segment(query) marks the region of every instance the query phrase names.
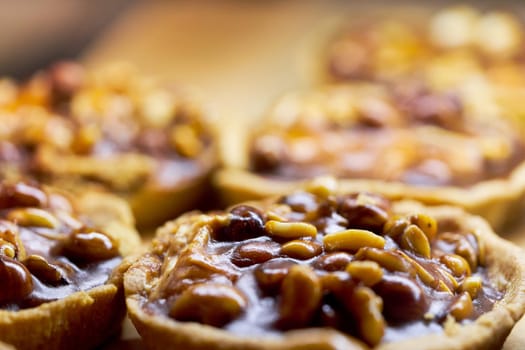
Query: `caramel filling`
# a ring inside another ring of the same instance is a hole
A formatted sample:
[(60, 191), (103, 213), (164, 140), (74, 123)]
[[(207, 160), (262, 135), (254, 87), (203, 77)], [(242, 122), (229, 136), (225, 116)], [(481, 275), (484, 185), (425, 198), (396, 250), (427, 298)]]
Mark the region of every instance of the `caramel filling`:
[(14, 185), (1, 184), (0, 189), (0, 278), (3, 287), (0, 293), (0, 308), (13, 311), (37, 306), (43, 303), (64, 298), (77, 291), (84, 291), (105, 284), (113, 269), (122, 261), (115, 243), (111, 237), (94, 229), (76, 217), (68, 200), (61, 195), (48, 193), (34, 186), (20, 183)]
[(277, 203), (262, 206), (238, 205), (226, 213), (208, 217), (207, 229), (199, 230), (188, 246), (179, 251), (177, 258), (170, 255), (173, 247), (163, 252), (164, 259), (159, 278), (144, 306), (148, 312), (161, 313), (180, 321), (194, 321), (218, 327), (244, 336), (282, 333), (287, 330), (311, 327), (330, 327), (354, 336), (371, 346), (381, 343), (441, 331), (445, 321), (452, 318), (461, 323), (470, 322), (491, 309), (502, 294), (491, 286), (484, 268), (484, 245), (475, 234), (449, 219), (439, 221), (423, 213), (403, 214), (394, 212), (389, 201), (376, 195), (361, 193), (337, 196), (301, 192), (282, 197)]

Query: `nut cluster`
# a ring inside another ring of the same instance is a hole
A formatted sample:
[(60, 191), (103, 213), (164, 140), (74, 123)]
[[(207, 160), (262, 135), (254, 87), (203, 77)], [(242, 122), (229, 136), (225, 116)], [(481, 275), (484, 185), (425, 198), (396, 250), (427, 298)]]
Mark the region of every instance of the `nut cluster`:
[[(0, 187), (0, 279), (4, 287), (0, 291), (0, 307), (7, 307), (30, 305), (39, 302), (31, 300), (33, 291), (38, 292), (41, 284), (52, 287), (77, 284), (80, 271), (98, 262), (114, 258), (119, 255), (116, 242), (106, 234), (91, 229), (75, 217), (71, 204), (66, 198), (59, 194), (47, 192), (35, 186), (22, 183), (10, 184), (2, 183)], [(52, 294), (48, 299), (53, 299)]]
[[(382, 342), (387, 327), (397, 327), (409, 322), (440, 323), (449, 317), (459, 321), (475, 318), (495, 301), (485, 295), (484, 288), (491, 288), (478, 268), (484, 264), (483, 244), (474, 233), (464, 232), (459, 228), (440, 230), (438, 222), (431, 216), (421, 213), (404, 214), (394, 212), (389, 201), (367, 192), (336, 196), (318, 187), (310, 192), (300, 192), (282, 197), (278, 202), (235, 206), (227, 214), (217, 214), (211, 217), (211, 233), (201, 232), (188, 247), (181, 251), (176, 263), (168, 273), (168, 289), (162, 295), (168, 299), (168, 312), (171, 317), (183, 321), (195, 321), (226, 329), (234, 321), (250, 322), (254, 299), (273, 298), (276, 304), (265, 313), (275, 315), (274, 320), (262, 327), (268, 330), (284, 330), (308, 327), (332, 327), (351, 334), (372, 346)], [(253, 284), (245, 283), (247, 276), (252, 276)]]
[[(0, 131), (0, 169), (6, 168), (4, 176), (16, 177), (15, 171), (26, 172), (30, 165), (34, 173), (42, 175), (73, 175), (97, 180), (125, 190), (134, 186), (146, 177), (155, 175), (154, 161), (182, 161), (198, 158), (211, 143), (211, 136), (204, 124), (202, 112), (196, 102), (182, 92), (141, 76), (130, 66), (123, 64), (111, 65), (87, 72), (81, 65), (71, 62), (62, 62), (34, 75), (27, 82), (18, 84), (8, 79), (0, 80), (0, 121), (4, 127)], [(119, 177), (111, 176), (106, 169), (108, 164), (103, 161), (108, 158), (110, 163), (118, 161), (122, 171)], [(17, 162), (20, 169), (11, 169)]]

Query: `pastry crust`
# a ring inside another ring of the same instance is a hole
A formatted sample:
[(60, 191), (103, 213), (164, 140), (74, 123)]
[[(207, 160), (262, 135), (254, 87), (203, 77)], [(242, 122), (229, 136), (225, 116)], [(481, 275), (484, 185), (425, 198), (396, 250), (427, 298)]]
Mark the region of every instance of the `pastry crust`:
[[(45, 302), (40, 305), (15, 311), (0, 309), (0, 340), (19, 349), (69, 349), (74, 348), (89, 349), (99, 345), (120, 330), (122, 321), (126, 312), (123, 296), (122, 279), (122, 269), (127, 263), (121, 262), (122, 268), (117, 268), (108, 278), (104, 284), (82, 291), (71, 294), (64, 298), (49, 302)], [(140, 246), (140, 238), (133, 226), (133, 218), (130, 209), (124, 201), (112, 195), (96, 193), (90, 193), (77, 197), (75, 201), (70, 201), (74, 207), (76, 218), (106, 232), (118, 245), (120, 254), (128, 255), (138, 251)], [(52, 193), (67, 196), (63, 191), (45, 187), (46, 194)]]
[[(143, 306), (153, 289), (157, 286), (162, 260), (178, 253), (187, 243), (191, 242), (204, 231), (210, 230), (210, 216), (194, 214), (187, 214), (159, 229), (155, 245), (169, 247), (160, 257), (156, 253), (146, 254), (129, 268), (124, 277), (127, 305), (130, 317), (148, 347), (154, 349), (177, 347), (188, 349), (311, 349), (370, 349), (370, 347), (356, 339), (330, 328), (314, 328), (286, 331), (274, 336), (246, 336), (236, 335), (221, 329), (193, 322), (183, 322), (145, 310)], [(429, 350), (448, 349), (462, 350), (471, 349), (491, 349), (500, 347), (513, 326), (525, 311), (525, 259), (521, 249), (499, 238), (483, 219), (465, 213), (462, 209), (448, 206), (428, 207), (413, 201), (401, 201), (394, 204), (395, 213), (425, 213), (437, 219), (450, 218), (460, 226), (475, 233), (485, 246), (485, 264), (489, 278), (496, 288), (504, 291), (504, 297), (496, 303), (492, 310), (484, 314), (471, 323), (459, 324), (452, 319), (445, 322), (443, 332), (411, 338), (400, 341), (382, 343), (372, 348), (381, 350), (408, 349), (425, 349)]]
[(139, 227), (146, 228), (157, 225), (183, 211), (195, 207), (209, 188), (209, 176), (217, 165), (215, 136), (199, 100), (193, 93), (140, 75), (132, 66), (121, 63), (88, 70), (75, 63), (63, 62), (33, 76), (28, 82), (17, 84), (7, 79), (0, 80), (0, 119), (6, 127), (0, 131), (0, 177), (17, 180), (29, 178), (77, 193), (83, 193), (95, 190), (113, 193), (129, 202)]

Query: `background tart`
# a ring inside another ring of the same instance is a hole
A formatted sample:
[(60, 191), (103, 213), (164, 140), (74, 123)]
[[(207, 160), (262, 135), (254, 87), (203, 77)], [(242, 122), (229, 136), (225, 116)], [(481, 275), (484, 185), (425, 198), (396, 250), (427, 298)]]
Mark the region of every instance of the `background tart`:
[(128, 64), (116, 64), (90, 70), (72, 62), (64, 62), (36, 74), (26, 82), (18, 84), (8, 79), (0, 81), (0, 120), (3, 126), (0, 131), (0, 177), (17, 179), (27, 177), (79, 192), (98, 189), (117, 194), (129, 202), (139, 226), (151, 226), (160, 223), (193, 206), (207, 190), (207, 179), (216, 162), (213, 135), (206, 123), (200, 103), (187, 92), (140, 75)]
[(286, 95), (271, 108), (263, 122), (250, 136), (243, 149), (245, 158), (240, 162), (241, 167), (222, 170), (217, 174), (216, 181), (227, 203), (284, 193), (317, 176), (332, 175), (342, 179), (342, 187), (346, 190), (358, 189), (379, 192), (395, 199), (411, 198), (430, 204), (454, 204), (486, 217), (496, 228), (512, 221), (513, 215), (509, 208), (518, 204), (525, 189), (523, 177), (525, 148), (520, 127), (510, 120), (497, 117), (489, 113), (479, 113), (452, 91), (440, 92), (423, 85), (405, 82), (397, 84), (355, 83), (325, 86)]
[(331, 186), (317, 183), (310, 186), (309, 190), (296, 192), (274, 199), (237, 205), (226, 212), (214, 212), (209, 214), (189, 213), (159, 229), (150, 251), (133, 263), (123, 277), (129, 315), (149, 348), (182, 347), (188, 349), (267, 349), (271, 348), (288, 349), (308, 348), (323, 349), (489, 349), (501, 346), (506, 336), (525, 309), (523, 255), (521, 250), (496, 236), (485, 221), (454, 207), (427, 207), (411, 201), (390, 202), (382, 196), (365, 192), (334, 195)]
[(93, 348), (118, 331), (125, 313), (122, 291), (122, 276), (118, 267), (122, 260), (122, 256), (136, 251), (140, 244), (139, 236), (133, 227), (132, 214), (127, 204), (120, 199), (108, 194), (90, 194), (83, 196), (77, 195), (74, 201), (59, 191), (26, 183), (4, 183), (0, 184), (0, 277), (3, 287), (0, 293), (0, 340), (21, 349), (44, 348), (48, 349)]

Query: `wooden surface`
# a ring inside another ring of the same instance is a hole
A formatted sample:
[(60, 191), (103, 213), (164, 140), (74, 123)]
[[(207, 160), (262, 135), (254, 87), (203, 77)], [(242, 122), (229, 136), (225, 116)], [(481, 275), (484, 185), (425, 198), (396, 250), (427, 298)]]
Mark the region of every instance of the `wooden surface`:
[[(177, 81), (184, 85), (199, 87), (204, 99), (209, 102), (217, 122), (229, 125), (223, 139), (225, 143), (222, 148), (230, 150), (225, 156), (227, 162), (234, 163), (236, 147), (231, 147), (239, 141), (238, 131), (252, 123), (256, 123), (263, 110), (280, 94), (288, 90), (307, 86), (311, 83), (307, 73), (311, 64), (305, 54), (318, 44), (341, 17), (360, 16), (362, 12), (358, 6), (348, 9), (343, 1), (225, 1), (155, 1), (139, 2), (121, 17), (110, 30), (85, 53), (84, 60), (91, 65), (98, 65), (108, 61), (123, 60), (132, 62), (145, 72), (160, 76), (170, 81)], [(142, 345), (129, 320), (125, 324), (121, 339), (109, 345), (108, 349), (141, 349)], [(504, 350), (525, 349), (525, 320), (518, 324), (504, 346)], [(525, 228), (515, 230), (506, 237), (525, 248)]]

